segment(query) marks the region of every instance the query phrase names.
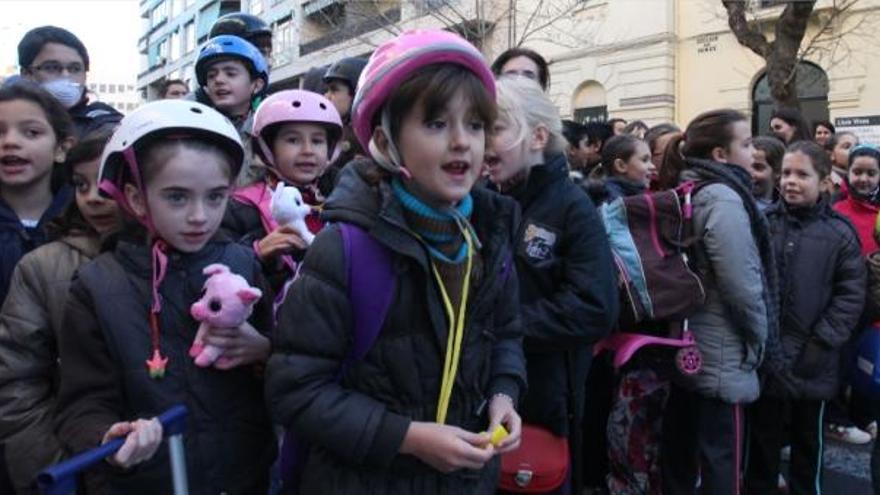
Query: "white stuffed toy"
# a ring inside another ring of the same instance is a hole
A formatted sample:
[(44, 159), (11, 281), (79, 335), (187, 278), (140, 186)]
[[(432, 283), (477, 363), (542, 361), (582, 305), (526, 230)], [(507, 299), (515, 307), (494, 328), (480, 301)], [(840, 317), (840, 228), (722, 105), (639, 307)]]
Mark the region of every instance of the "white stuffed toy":
[(289, 226), (294, 229), (309, 246), (315, 237), (308, 229), (304, 219), (311, 211), (311, 207), (303, 201), (300, 191), (295, 187), (287, 186), (283, 183), (279, 182), (272, 194), (270, 210), (273, 217), (279, 226)]

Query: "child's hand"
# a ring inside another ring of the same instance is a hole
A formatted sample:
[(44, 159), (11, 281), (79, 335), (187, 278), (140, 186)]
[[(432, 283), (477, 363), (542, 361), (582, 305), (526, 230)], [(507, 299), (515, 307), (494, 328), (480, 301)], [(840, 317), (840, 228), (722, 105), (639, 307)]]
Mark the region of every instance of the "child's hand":
[(243, 365), (266, 361), (271, 353), (271, 346), (270, 341), (247, 322), (236, 328), (209, 328), (204, 341), (206, 345), (213, 345), (222, 349), (222, 354), (213, 365), (218, 369), (226, 370)]
[(258, 242), (259, 257), (263, 260), (271, 259), (282, 254), (288, 254), (295, 250), (304, 250), (309, 246), (291, 226), (282, 226), (274, 230)]
[(504, 426), (509, 434), (500, 442), (495, 447), (495, 452), (501, 454), (512, 451), (518, 448), (521, 440), (521, 419), (514, 408), (512, 399), (506, 395), (501, 394), (497, 394), (492, 397), (489, 406), (489, 414), (490, 424), (487, 431), (491, 433), (495, 430), (496, 426), (500, 424)]
[(126, 469), (149, 459), (155, 454), (162, 441), (163, 426), (154, 418), (149, 420), (141, 419), (131, 422), (121, 422), (113, 424), (105, 434), (102, 441), (102, 445), (118, 437), (127, 436), (122, 446), (114, 455), (106, 459), (112, 465)]
[(412, 422), (409, 427), (400, 450), (401, 453), (414, 455), (440, 472), (449, 473), (463, 468), (480, 469), (494, 456), (494, 448), (489, 444), (487, 436), (469, 432), (454, 426), (423, 422)]

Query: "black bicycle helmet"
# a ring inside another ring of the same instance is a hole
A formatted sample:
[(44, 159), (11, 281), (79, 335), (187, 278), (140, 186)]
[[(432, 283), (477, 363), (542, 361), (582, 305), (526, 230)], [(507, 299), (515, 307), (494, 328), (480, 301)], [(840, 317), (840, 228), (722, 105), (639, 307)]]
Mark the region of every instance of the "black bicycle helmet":
[(272, 35), (272, 31), (269, 25), (265, 21), (258, 17), (250, 14), (239, 12), (223, 15), (215, 21), (210, 31), (209, 38), (215, 37), (219, 35), (232, 35), (247, 39), (253, 36), (266, 35)]
[(332, 64), (324, 75), (323, 79), (325, 83), (329, 84), (333, 80), (342, 80), (348, 85), (352, 95), (355, 93), (360, 75), (368, 61), (366, 58), (358, 57), (344, 58)]
[(233, 35), (244, 39), (258, 47), (263, 55), (268, 58), (271, 54), (271, 41), (273, 32), (271, 28), (264, 20), (257, 16), (241, 12), (235, 12), (219, 17), (213, 25), (209, 34), (209, 38), (213, 38), (219, 35)]

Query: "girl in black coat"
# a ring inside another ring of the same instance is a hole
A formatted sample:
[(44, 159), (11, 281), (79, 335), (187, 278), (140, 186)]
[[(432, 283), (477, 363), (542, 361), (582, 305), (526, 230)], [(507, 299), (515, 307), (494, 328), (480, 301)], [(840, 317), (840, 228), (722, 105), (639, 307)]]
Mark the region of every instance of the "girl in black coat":
[[(267, 370), (269, 402), (274, 419), (309, 445), (307, 459), (301, 467), (300, 494), (433, 494), (494, 493), (500, 461), (498, 454), (517, 448), (521, 423), (515, 407), (525, 385), (525, 366), (521, 345), (517, 282), (512, 263), (511, 240), (517, 212), (511, 201), (481, 189), (471, 190), (479, 175), (483, 159), (486, 126), (492, 123), (494, 80), (481, 54), (459, 36), (443, 31), (416, 31), (404, 33), (377, 49), (364, 71), (354, 104), (353, 125), (364, 148), (370, 148), (373, 159), (349, 163), (326, 204), (323, 217), (330, 223), (316, 238), (279, 313), (278, 335)], [(362, 359), (352, 362), (354, 319), (340, 225), (342, 221), (365, 232), (387, 254), (396, 279), (389, 306), (378, 335)], [(486, 433), (502, 423), (510, 433), (506, 440), (492, 446)]]
[(124, 436), (124, 446), (99, 467), (107, 482), (107, 493), (132, 494), (172, 493), (172, 479), (167, 455), (158, 451), (163, 431), (155, 416), (177, 403), (188, 406), (187, 432), (184, 436), (190, 494), (265, 493), (268, 487), (268, 471), (277, 449), (263, 398), (262, 378), (258, 369), (270, 354), (271, 298), (268, 289), (249, 320), (234, 328), (210, 328), (204, 343), (222, 348), (223, 354), (211, 367), (198, 367), (188, 353), (199, 325), (190, 314), (190, 305), (200, 298), (207, 265), (221, 263), (263, 290), (259, 266), (250, 249), (215, 238), (236, 173), (241, 167), (244, 153), (236, 131), (223, 116), (202, 104), (177, 100), (165, 100), (145, 105), (126, 117), (107, 145), (99, 173), (100, 184), (139, 225), (132, 225), (113, 248), (80, 268), (72, 283), (64, 315), (67, 326), (59, 337), (61, 383), (57, 404), (56, 431), (65, 448), (76, 453)]
[(851, 224), (831, 208), (820, 193), (820, 183), (830, 174), (830, 161), (820, 146), (810, 141), (801, 141), (790, 145), (783, 159), (781, 181), (782, 200), (767, 211), (771, 236), (779, 274), (781, 298), (780, 330), (781, 352), (766, 357), (766, 374), (760, 399), (750, 407), (750, 453), (746, 470), (746, 489), (749, 494), (775, 493), (780, 462), (779, 453), (785, 439), (779, 424), (786, 415), (791, 425), (791, 463), (789, 486), (792, 493), (821, 493), (823, 418), (826, 400), (833, 398), (838, 390), (841, 348), (847, 342), (859, 319), (865, 299), (866, 272), (857, 234)]

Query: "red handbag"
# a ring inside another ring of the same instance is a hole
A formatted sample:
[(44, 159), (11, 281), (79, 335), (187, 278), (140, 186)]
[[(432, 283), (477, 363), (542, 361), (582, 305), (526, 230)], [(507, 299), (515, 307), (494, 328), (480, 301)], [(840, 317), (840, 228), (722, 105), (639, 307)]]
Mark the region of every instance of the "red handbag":
[(535, 425), (523, 424), (520, 445), (517, 450), (504, 454), (501, 460), (501, 477), (499, 485), (500, 490), (505, 493), (539, 494), (551, 492), (560, 488), (566, 480), (570, 462), (568, 438), (555, 436), (544, 428)]

